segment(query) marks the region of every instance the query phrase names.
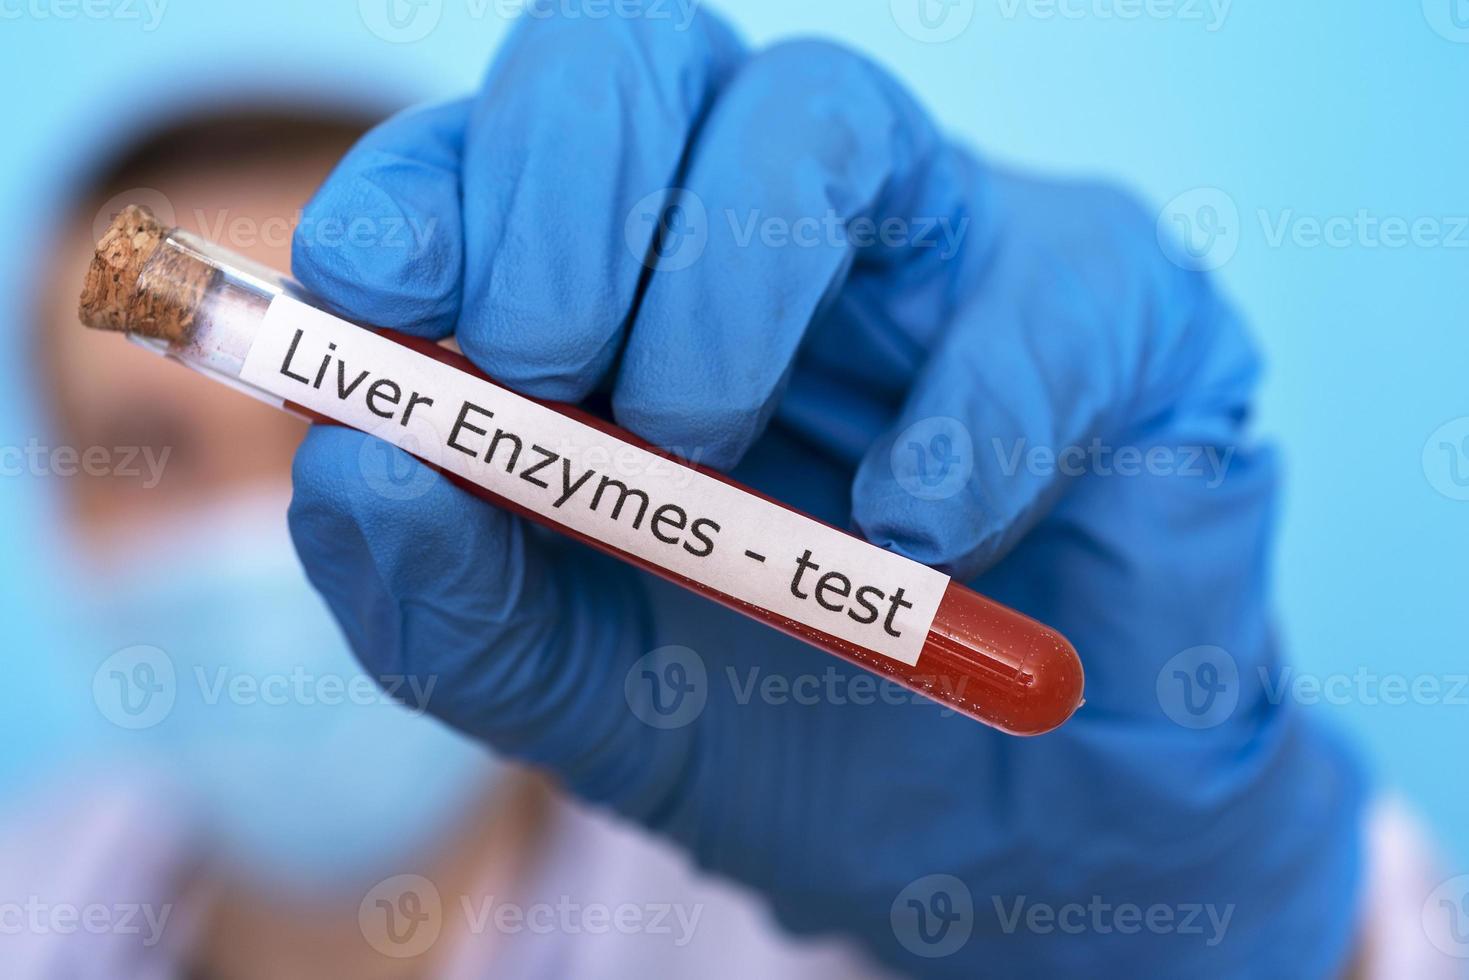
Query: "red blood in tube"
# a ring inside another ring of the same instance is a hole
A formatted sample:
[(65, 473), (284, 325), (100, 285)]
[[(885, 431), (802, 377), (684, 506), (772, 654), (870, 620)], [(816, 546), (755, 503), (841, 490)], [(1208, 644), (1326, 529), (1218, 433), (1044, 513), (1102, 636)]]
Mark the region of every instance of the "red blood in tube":
[[(472, 494), (682, 586), (936, 700), (962, 714), (1010, 734), (1027, 736), (1045, 733), (1063, 724), (1082, 703), (1083, 671), (1075, 650), (1059, 632), (951, 580), (941, 601), (917, 663), (912, 666), (730, 596), (535, 513), (453, 473), (441, 470), (450, 480)], [(624, 430), (574, 406), (537, 400), (540, 404), (630, 444), (675, 461), (788, 510), (794, 510), (715, 471), (684, 461)], [(496, 386), (464, 356), (429, 341), (383, 330), (382, 336)], [(289, 409), (326, 425), (341, 423), (289, 401)]]

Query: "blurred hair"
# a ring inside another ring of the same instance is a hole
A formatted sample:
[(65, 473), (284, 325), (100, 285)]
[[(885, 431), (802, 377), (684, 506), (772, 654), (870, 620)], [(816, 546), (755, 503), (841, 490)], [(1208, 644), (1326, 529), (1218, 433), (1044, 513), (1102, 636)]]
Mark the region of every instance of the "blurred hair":
[(339, 148), (344, 152), (368, 129), (380, 120), (359, 112), (318, 110), (299, 108), (239, 108), (213, 112), (199, 110), (179, 118), (160, 129), (145, 132), (100, 162), (81, 197), (103, 198), (149, 181), (159, 170), (183, 168), (238, 167), (256, 161), (276, 160), (309, 149)]

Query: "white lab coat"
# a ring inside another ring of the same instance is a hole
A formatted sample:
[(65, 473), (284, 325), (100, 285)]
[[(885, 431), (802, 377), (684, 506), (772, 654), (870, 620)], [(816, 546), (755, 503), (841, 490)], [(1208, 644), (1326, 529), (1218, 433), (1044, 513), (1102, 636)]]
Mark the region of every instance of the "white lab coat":
[[(511, 977), (517, 980), (624, 980), (628, 978), (859, 980), (887, 976), (850, 944), (833, 939), (797, 940), (781, 932), (756, 895), (702, 873), (672, 846), (572, 801), (555, 800), (530, 871), (504, 895), (473, 887), (468, 895), (437, 895), (444, 923), (454, 916), (460, 928), (444, 928), (441, 980)], [(181, 977), (200, 916), (179, 891), (204, 843), (160, 784), (130, 773), (112, 783), (74, 779), (0, 818), (0, 964), (10, 980), (174, 980)], [(1389, 799), (1374, 808), (1369, 826), (1368, 883), (1364, 913), (1363, 976), (1372, 980), (1449, 980), (1469, 975), (1469, 961), (1446, 956), (1427, 941), (1421, 903), (1442, 875), (1425, 833), (1403, 803)], [(380, 938), (364, 918), (364, 943)]]

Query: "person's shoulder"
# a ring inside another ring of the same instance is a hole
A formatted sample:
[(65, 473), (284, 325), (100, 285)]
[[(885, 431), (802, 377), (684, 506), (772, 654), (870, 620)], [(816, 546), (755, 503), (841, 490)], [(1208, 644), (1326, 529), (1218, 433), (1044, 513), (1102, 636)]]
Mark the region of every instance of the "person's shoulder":
[(155, 772), (132, 768), (71, 773), (32, 788), (0, 810), (0, 895), (12, 927), (0, 931), (0, 956), (6, 975), (37, 980), (100, 980), (120, 976), (170, 976), (188, 942), (190, 926), (181, 902), (196, 864), (198, 838), (166, 779)]

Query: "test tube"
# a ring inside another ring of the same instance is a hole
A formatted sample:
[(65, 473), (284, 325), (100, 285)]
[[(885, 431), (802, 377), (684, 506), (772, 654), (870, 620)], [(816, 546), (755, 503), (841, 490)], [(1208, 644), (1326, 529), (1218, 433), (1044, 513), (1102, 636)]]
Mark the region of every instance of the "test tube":
[[(956, 712), (1013, 735), (1039, 735), (1062, 725), (1082, 703), (1083, 671), (1075, 650), (1059, 632), (913, 562), (902, 568), (933, 586), (931, 621), (926, 619), (908, 656), (854, 636), (853, 627), (840, 616), (820, 621), (744, 597), (738, 581), (705, 575), (635, 551), (625, 542), (572, 523), (556, 510), (514, 499), (420, 451), (420, 458), (468, 492), (733, 609), (937, 701)], [(124, 208), (99, 242), (85, 281), (80, 307), (82, 322), (92, 328), (122, 332), (135, 342), (251, 396), (316, 423), (367, 426), (288, 397), (247, 377), (247, 363), (275, 309), (287, 307), (333, 329), (370, 330), (342, 321), (286, 277), (183, 230), (163, 227), (144, 207)], [(758, 522), (792, 522), (821, 535), (840, 534), (844, 553), (891, 567), (905, 560), (739, 484), (724, 475), (679, 458), (576, 406), (529, 399), (493, 382), (461, 354), (436, 343), (386, 330), (371, 331), (401, 348), (402, 359), (428, 359), (520, 403), (537, 406), (585, 432), (594, 430), (609, 445), (654, 455), (715, 496), (731, 498)], [(865, 609), (875, 609), (869, 629), (878, 625), (877, 602), (851, 602), (853, 583), (830, 572), (819, 580), (826, 592), (816, 594), (823, 608), (839, 607), (855, 622), (868, 623)], [(900, 589), (885, 594), (874, 586), (871, 594), (892, 602), (884, 627), (893, 636), (894, 614), (916, 613)], [(815, 584), (792, 579), (790, 591), (810, 603)], [(746, 549), (747, 556), (764, 563), (765, 557)], [(672, 510), (664, 530), (678, 522)]]

